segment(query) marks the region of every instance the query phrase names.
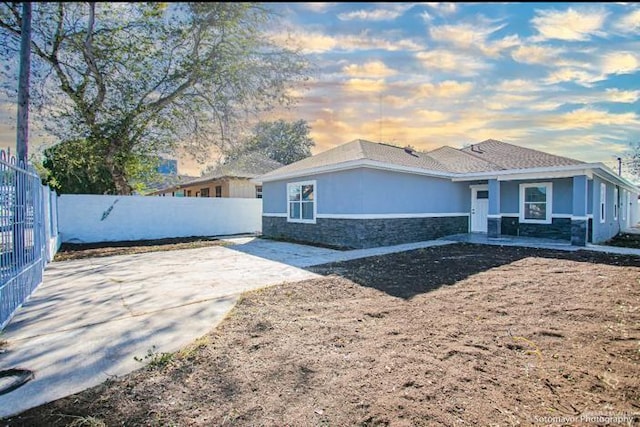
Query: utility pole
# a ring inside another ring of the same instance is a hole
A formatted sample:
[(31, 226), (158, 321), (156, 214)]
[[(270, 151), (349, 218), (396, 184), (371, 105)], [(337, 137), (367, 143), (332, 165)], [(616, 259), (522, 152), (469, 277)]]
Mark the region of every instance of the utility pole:
[(30, 66), (31, 24), (32, 6), (30, 2), (23, 2), (22, 7), (21, 42), (18, 94), (17, 133), (17, 160), (23, 162), (26, 169), (28, 152), (28, 129), (29, 107), (29, 88)]
[(29, 261), (33, 254), (33, 246), (28, 254), (26, 250), (25, 237), (26, 225), (27, 177), (21, 169), (28, 170), (28, 132), (29, 84), (30, 66), (31, 24), (32, 6), (30, 2), (23, 2), (22, 7), (21, 38), (20, 63), (18, 89), (17, 124), (17, 165), (15, 185), (15, 205), (13, 211), (13, 260), (14, 268), (21, 269)]
[(618, 164), (618, 175), (621, 176), (622, 168), (622, 158), (620, 157), (617, 158)]

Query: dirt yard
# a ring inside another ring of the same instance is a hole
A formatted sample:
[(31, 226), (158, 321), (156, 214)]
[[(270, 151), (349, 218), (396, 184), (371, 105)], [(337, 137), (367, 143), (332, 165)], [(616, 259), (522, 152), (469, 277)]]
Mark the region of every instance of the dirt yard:
[(103, 257), (117, 255), (126, 255), (149, 252), (165, 251), (223, 245), (226, 244), (218, 239), (202, 237), (192, 237), (190, 238), (173, 238), (149, 240), (113, 242), (109, 242), (90, 244), (81, 244), (63, 243), (55, 256), (54, 261), (62, 261), (94, 257)]
[(321, 266), (313, 269), (327, 277), (249, 293), (219, 327), (176, 355), (155, 354), (148, 358), (149, 366), (120, 379), (26, 412), (5, 422), (9, 425), (125, 425), (352, 426), (555, 425), (612, 420), (640, 423), (640, 257), (613, 256), (583, 251), (575, 253), (505, 247), (458, 244)]

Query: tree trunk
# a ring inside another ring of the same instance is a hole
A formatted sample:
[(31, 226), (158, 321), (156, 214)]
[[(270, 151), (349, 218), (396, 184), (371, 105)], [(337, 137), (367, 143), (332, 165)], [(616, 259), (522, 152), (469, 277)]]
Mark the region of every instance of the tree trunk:
[(116, 158), (119, 150), (119, 144), (110, 143), (105, 156), (105, 164), (111, 175), (118, 195), (131, 195), (132, 189), (130, 185), (128, 184), (124, 166), (118, 162)]

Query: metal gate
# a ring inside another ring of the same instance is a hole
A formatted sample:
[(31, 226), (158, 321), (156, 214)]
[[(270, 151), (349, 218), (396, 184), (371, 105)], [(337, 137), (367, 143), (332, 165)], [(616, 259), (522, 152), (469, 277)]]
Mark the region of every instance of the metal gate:
[(43, 186), (38, 175), (32, 167), (19, 162), (0, 149), (0, 329), (4, 328), (14, 313), (42, 281), (44, 267), (54, 254), (55, 246), (50, 245), (51, 238), (57, 235), (55, 198), (47, 187)]

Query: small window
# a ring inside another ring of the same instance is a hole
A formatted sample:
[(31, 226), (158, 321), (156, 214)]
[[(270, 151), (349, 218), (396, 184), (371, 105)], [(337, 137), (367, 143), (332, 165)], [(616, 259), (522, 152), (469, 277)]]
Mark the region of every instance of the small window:
[(315, 223), (316, 213), (316, 201), (315, 197), (316, 181), (308, 181), (310, 182), (293, 183), (287, 184), (288, 204), (288, 222), (304, 222)]
[(261, 199), (262, 199), (262, 186), (256, 186), (256, 198)]
[(520, 221), (524, 223), (551, 223), (552, 203), (552, 183), (545, 183), (520, 184)]
[(614, 187), (613, 208), (613, 219), (616, 220), (618, 219), (619, 201), (619, 189), (616, 187)]
[(487, 199), (489, 198), (489, 194), (488, 190), (479, 190), (478, 192), (477, 190), (476, 197), (478, 199)]
[(600, 223), (604, 223), (606, 220), (606, 185), (605, 183), (601, 183), (600, 188)]
[(622, 195), (621, 202), (620, 200), (621, 213), (621, 217), (622, 221), (626, 221), (626, 207), (628, 203), (627, 201), (628, 197), (628, 193), (627, 190), (623, 190)]
[(203, 188), (201, 189), (200, 190), (200, 196), (203, 197), (210, 197), (209, 190), (209, 188)]
[(187, 190), (186, 192), (186, 196), (189, 197), (193, 196), (192, 195), (192, 191), (191, 190)]
[(218, 198), (222, 197), (222, 186), (216, 186), (215, 189), (215, 197)]

